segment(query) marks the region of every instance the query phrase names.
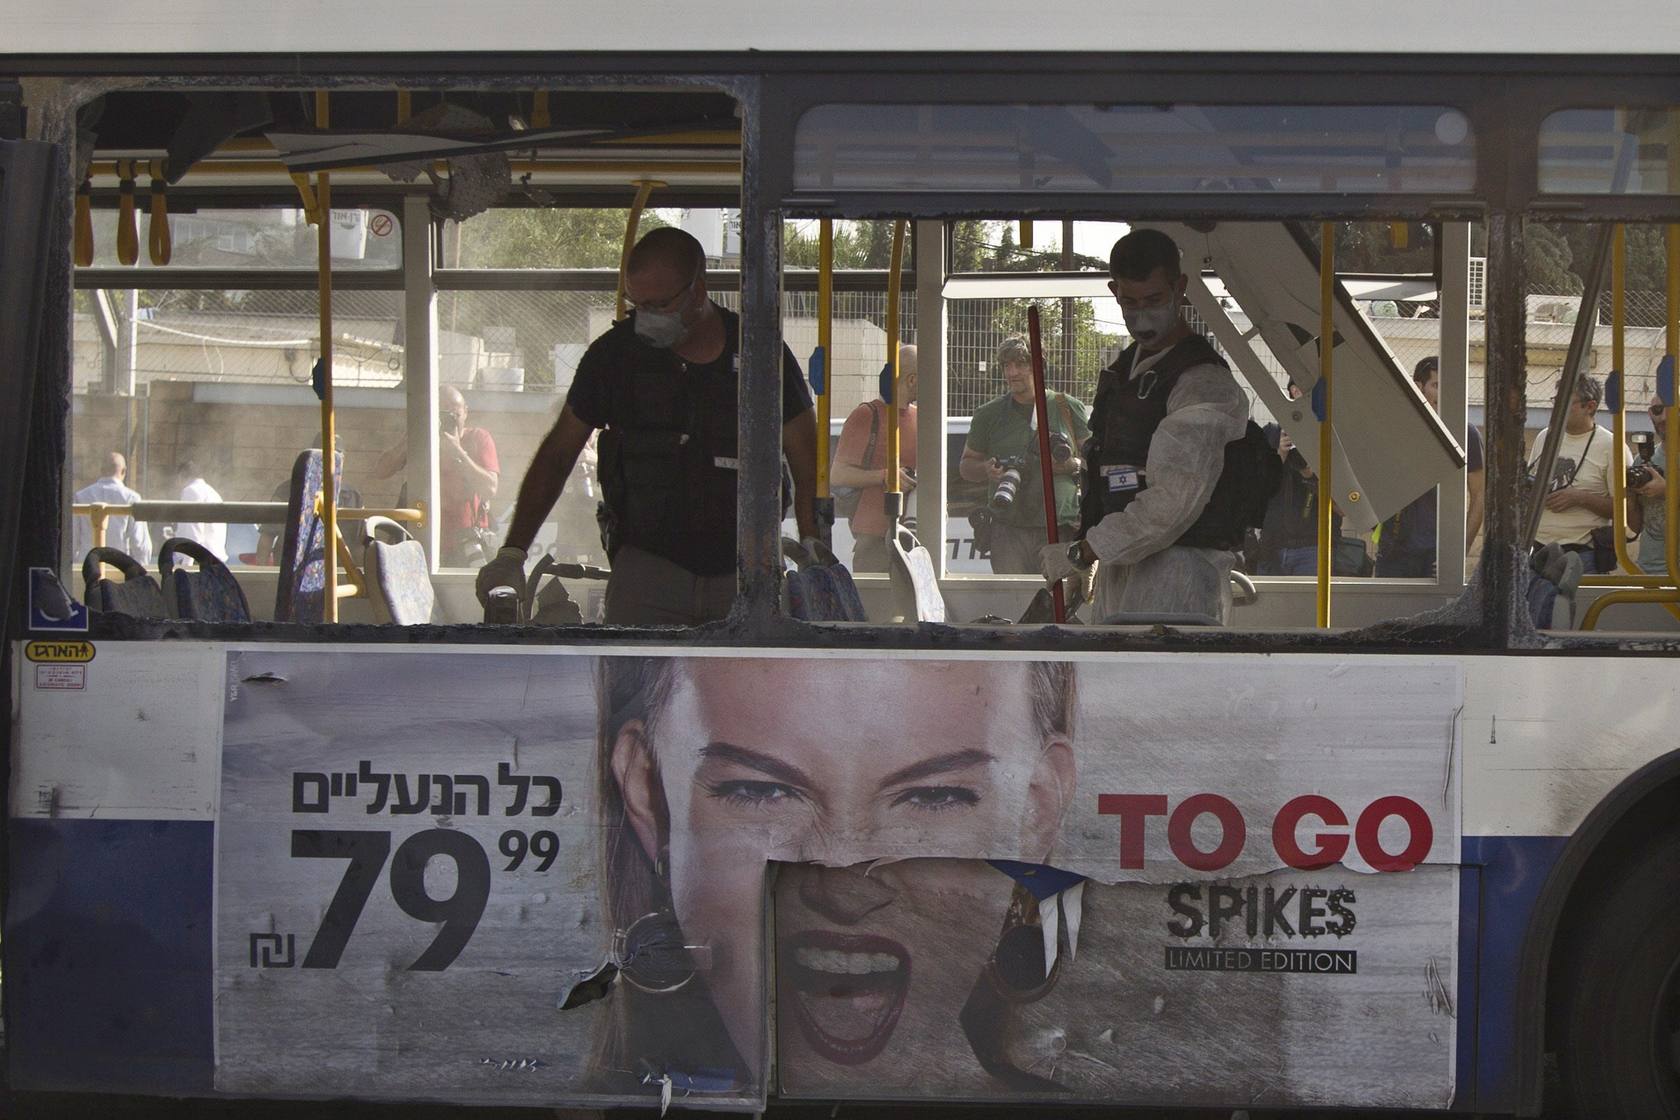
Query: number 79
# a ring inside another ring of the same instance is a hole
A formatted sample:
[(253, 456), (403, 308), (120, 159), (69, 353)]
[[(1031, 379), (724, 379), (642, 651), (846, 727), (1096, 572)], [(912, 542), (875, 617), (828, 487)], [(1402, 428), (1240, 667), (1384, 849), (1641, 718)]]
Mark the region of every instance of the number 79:
[[(487, 856), (476, 839), (457, 830), (435, 828), (413, 834), (398, 847), (388, 873), (393, 899), (404, 912), (419, 921), (443, 923), (432, 942), (409, 968), (416, 971), (441, 971), (448, 967), (466, 946), (483, 914), (489, 894), (490, 870)], [(390, 853), (390, 832), (357, 830), (293, 830), (291, 855), (295, 858), (347, 859), (349, 864), (301, 965), (305, 968), (335, 968)], [(433, 856), (447, 856), (456, 864), (456, 888), (448, 898), (434, 899), (425, 892), (424, 869)]]

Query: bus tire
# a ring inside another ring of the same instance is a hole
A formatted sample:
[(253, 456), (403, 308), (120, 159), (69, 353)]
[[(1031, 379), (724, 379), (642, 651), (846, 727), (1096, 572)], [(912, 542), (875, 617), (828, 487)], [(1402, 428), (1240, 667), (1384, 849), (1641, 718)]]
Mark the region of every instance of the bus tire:
[(1680, 1118), (1680, 908), (1680, 831), (1670, 830), (1657, 836), (1618, 864), (1576, 910), (1578, 924), (1573, 949), (1559, 964), (1566, 972), (1558, 980), (1561, 999), (1552, 1005), (1564, 1018), (1555, 1037), (1559, 1040), (1558, 1065), (1569, 1115), (1582, 1118), (1649, 1120)]

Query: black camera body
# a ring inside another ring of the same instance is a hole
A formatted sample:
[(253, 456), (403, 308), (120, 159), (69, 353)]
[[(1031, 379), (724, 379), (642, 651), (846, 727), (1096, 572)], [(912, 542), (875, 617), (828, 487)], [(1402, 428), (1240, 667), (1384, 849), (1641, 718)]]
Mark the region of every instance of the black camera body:
[(1636, 455), (1635, 461), (1626, 467), (1626, 489), (1636, 490), (1648, 484), (1656, 474), (1652, 461), (1654, 450), (1654, 434), (1638, 433), (1633, 438), (1633, 445)]
[(1029, 461), (1024, 454), (997, 459), (997, 463), (1003, 472), (989, 501), (990, 509), (1000, 512), (1009, 509), (1016, 501)]
[(1073, 455), (1074, 447), (1072, 439), (1067, 433), (1059, 431), (1053, 431), (1049, 438), (1051, 457), (1057, 463), (1067, 462)]

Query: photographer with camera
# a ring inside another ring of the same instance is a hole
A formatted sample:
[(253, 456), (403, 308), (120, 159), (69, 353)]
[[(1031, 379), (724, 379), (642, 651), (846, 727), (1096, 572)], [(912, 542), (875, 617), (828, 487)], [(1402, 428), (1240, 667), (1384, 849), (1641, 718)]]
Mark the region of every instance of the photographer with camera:
[(1666, 480), (1663, 473), (1664, 451), (1660, 435), (1666, 428), (1666, 407), (1660, 399), (1653, 399), (1648, 407), (1654, 430), (1653, 434), (1638, 433), (1634, 440), (1636, 459), (1626, 469), (1626, 516), (1629, 531), (1640, 534), (1636, 562), (1645, 573), (1666, 574)]
[[(1534, 544), (1541, 546), (1557, 544), (1563, 552), (1579, 554), (1584, 572), (1607, 571), (1614, 567), (1614, 549), (1609, 536), (1613, 500), (1609, 474), (1613, 434), (1596, 423), (1596, 413), (1603, 395), (1599, 380), (1582, 373), (1565, 419), (1564, 430), (1551, 478), (1542, 484), (1546, 497)], [(1536, 450), (1544, 446), (1548, 431), (1542, 428), (1532, 444)], [(1528, 464), (1531, 476), (1537, 468), (1537, 462)]]
[[(1013, 335), (999, 344), (993, 365), (1001, 370), (1006, 392), (976, 409), (958, 469), (964, 480), (988, 483), (988, 509), (992, 526), (990, 560), (995, 574), (1038, 574), (1039, 551), (1048, 542), (1042, 483), (1039, 472), (1031, 354), (1026, 339)], [(1059, 537), (1070, 542), (1076, 534), (1079, 517), (1078, 476), (1084, 465), (1077, 449), (1090, 434), (1085, 404), (1065, 394), (1054, 392), (1047, 395)]]
[[(494, 440), (485, 429), (467, 426), (468, 407), (460, 390), (447, 384), (439, 390), (439, 502), (441, 563), (451, 566), (477, 566), (495, 553), (489, 504), (499, 487), (499, 458)], [(407, 438), (382, 453), (373, 471), (374, 478), (387, 479), (407, 466)]]

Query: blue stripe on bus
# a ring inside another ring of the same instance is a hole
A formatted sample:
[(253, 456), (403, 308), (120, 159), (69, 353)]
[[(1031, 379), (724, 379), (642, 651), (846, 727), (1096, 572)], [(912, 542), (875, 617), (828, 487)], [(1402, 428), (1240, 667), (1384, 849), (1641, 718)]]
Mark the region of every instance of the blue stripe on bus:
[(1461, 912), (1460, 917), (1459, 1106), (1492, 1111), (1513, 1110), (1517, 1102), (1515, 1004), (1522, 949), (1539, 892), (1566, 845), (1568, 837), (1496, 836), (1463, 836), (1462, 841)]
[[(212, 880), (214, 829), (212, 822), (99, 821), (15, 819), (11, 825), (10, 911), (4, 940), (12, 1083), (17, 1088), (107, 1091), (183, 1095), (209, 1092), (212, 1087)], [(1462, 840), (1458, 1000), (1458, 1107), (1500, 1110), (1515, 1105), (1515, 994), (1522, 944), (1539, 891), (1567, 841), (1564, 837), (1465, 836)]]
[(206, 821), (120, 821), (14, 819), (10, 825), (9, 907), (4, 935), (7, 1025), (12, 1087), (180, 1095), (207, 1093), (212, 1087), (212, 909), (213, 823)]

